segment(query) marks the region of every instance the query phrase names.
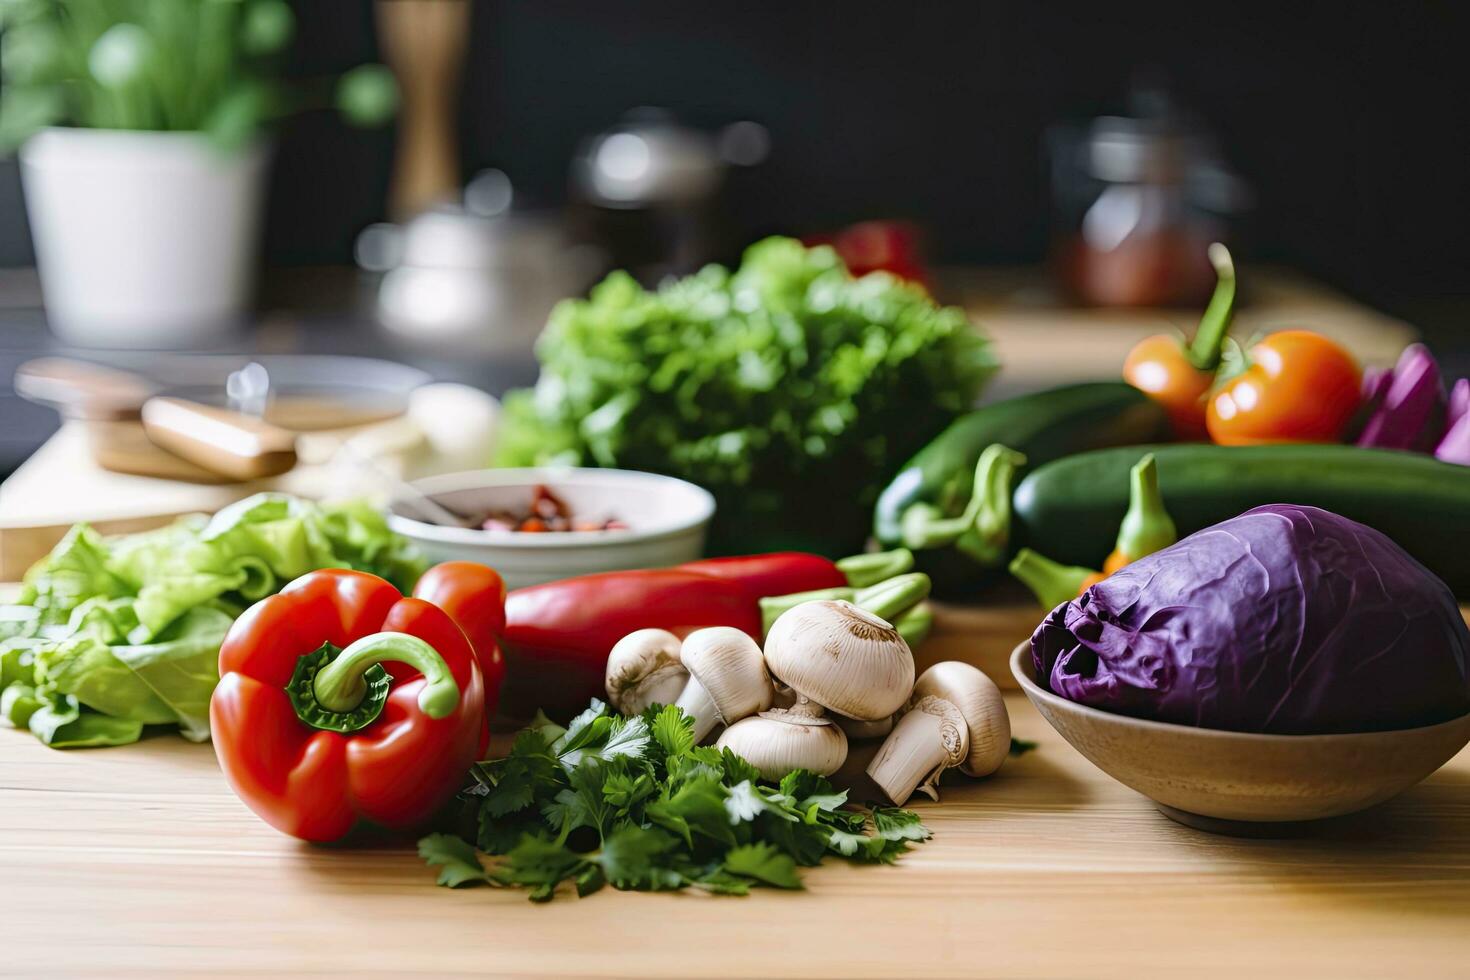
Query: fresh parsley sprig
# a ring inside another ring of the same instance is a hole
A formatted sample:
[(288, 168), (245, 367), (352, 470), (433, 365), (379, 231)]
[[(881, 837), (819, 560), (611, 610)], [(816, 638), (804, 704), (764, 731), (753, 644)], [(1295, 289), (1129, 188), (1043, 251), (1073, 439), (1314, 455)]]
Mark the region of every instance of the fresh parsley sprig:
[[(801, 888), (800, 866), (814, 866), (829, 854), (864, 862), (891, 863), (913, 843), (931, 836), (915, 813), (894, 807), (857, 808), (825, 778), (804, 770), (790, 772), (775, 786), (761, 780), (757, 770), (734, 752), (695, 744), (692, 720), (675, 706), (655, 707), (634, 718), (621, 718), (597, 700), (564, 729), (542, 717), (518, 734), (507, 757), (477, 764), (466, 796), (477, 804), (476, 841), (445, 833), (432, 834), (419, 841), (419, 855), (438, 870), (438, 883), (452, 888), (478, 883), (529, 888), (532, 901), (549, 901), (563, 882), (571, 881), (580, 896), (610, 884), (622, 890), (670, 890), (694, 886), (717, 894), (746, 894), (751, 887)], [(479, 850), (492, 856), (488, 864), (481, 860)]]

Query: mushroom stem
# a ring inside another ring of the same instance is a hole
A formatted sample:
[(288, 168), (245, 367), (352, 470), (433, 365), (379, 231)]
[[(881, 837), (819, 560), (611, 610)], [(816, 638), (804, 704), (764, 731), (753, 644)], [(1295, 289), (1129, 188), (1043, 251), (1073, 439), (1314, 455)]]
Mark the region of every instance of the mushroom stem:
[(867, 768), (867, 774), (884, 794), (897, 805), (903, 805), (918, 787), (933, 799), (939, 798), (934, 786), (943, 770), (958, 764), (967, 750), (967, 734), (959, 708), (939, 698), (926, 697), (903, 716)]
[(790, 716), (808, 719), (823, 718), (827, 708), (805, 696), (798, 693), (794, 702), (786, 710)]
[(713, 697), (699, 680), (691, 676), (674, 704), (693, 720), (693, 733), (696, 744), (701, 743), (723, 720)]

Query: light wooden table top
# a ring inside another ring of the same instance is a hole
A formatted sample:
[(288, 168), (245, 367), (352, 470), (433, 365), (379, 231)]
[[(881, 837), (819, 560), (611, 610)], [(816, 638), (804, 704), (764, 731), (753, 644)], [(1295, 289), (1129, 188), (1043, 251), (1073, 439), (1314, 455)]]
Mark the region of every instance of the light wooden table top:
[(759, 891), (747, 899), (605, 891), (583, 901), (567, 896), (540, 907), (514, 891), (439, 889), (408, 843), (365, 850), (313, 847), (284, 838), (254, 818), (223, 784), (209, 748), (166, 736), (121, 749), (50, 751), (25, 734), (0, 730), (0, 973), (129, 975), (309, 972), (358, 975), (425, 971), (550, 976), (1192, 976), (1465, 976), (1470, 967), (1470, 749), (1420, 786), (1329, 839), (1254, 841), (1210, 836), (1173, 824), (1137, 795), (1099, 772), (1061, 741), (1018, 694), (1007, 695), (1018, 735), (1041, 741), (1040, 750), (1010, 761), (995, 779), (947, 786), (943, 804), (920, 806), (936, 837), (888, 869), (834, 863), (806, 872), (806, 892)]

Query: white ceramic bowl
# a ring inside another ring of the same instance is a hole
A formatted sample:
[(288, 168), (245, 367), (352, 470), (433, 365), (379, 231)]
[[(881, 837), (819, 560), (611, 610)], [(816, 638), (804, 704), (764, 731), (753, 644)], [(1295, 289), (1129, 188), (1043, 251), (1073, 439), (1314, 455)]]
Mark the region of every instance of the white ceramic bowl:
[(419, 520), (411, 502), (399, 500), (390, 508), (389, 523), (393, 530), (414, 541), (431, 561), (472, 560), (496, 568), (510, 589), (595, 572), (675, 565), (701, 557), (708, 524), (715, 510), (714, 498), (706, 490), (680, 479), (635, 471), (588, 468), (504, 468), (445, 474), (417, 480), (412, 484), (455, 513), (470, 514), (499, 509), (517, 511), (528, 506), (533, 486), (543, 484), (568, 504), (574, 515), (594, 519), (616, 518), (628, 524), (628, 530), (543, 533), (496, 532), (434, 525)]

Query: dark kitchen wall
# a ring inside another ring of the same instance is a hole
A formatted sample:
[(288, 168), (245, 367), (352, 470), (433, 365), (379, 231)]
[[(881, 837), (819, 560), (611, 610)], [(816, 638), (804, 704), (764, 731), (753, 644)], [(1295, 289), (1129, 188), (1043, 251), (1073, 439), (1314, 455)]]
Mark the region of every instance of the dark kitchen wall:
[[(461, 114), (465, 173), (493, 164), (509, 172), (524, 195), (552, 205), (564, 199), (568, 160), (579, 140), (642, 103), (669, 107), (688, 122), (712, 126), (747, 117), (769, 126), (774, 150), (767, 164), (735, 181), (733, 210), (745, 238), (776, 229), (803, 232), (873, 216), (912, 218), (927, 226), (938, 261), (1034, 262), (1046, 243), (1046, 194), (1038, 148), (1047, 123), (1114, 109), (1138, 70), (1153, 69), (1219, 133), (1227, 159), (1257, 190), (1249, 247), (1255, 257), (1291, 262), (1372, 300), (1470, 292), (1470, 79), (1465, 52), (1470, 3), (1302, 2), (1191, 4), (689, 2), (685, 0), (478, 0)], [(280, 265), (348, 261), (354, 232), (381, 215), (391, 134), (350, 131), (326, 113), (292, 122), (281, 141), (268, 226), (268, 255)], [(299, 0), (300, 40), (293, 70), (305, 74), (341, 69), (374, 54), (371, 7), (363, 0)], [(4, 220), (5, 254), (15, 256), (18, 221)]]

